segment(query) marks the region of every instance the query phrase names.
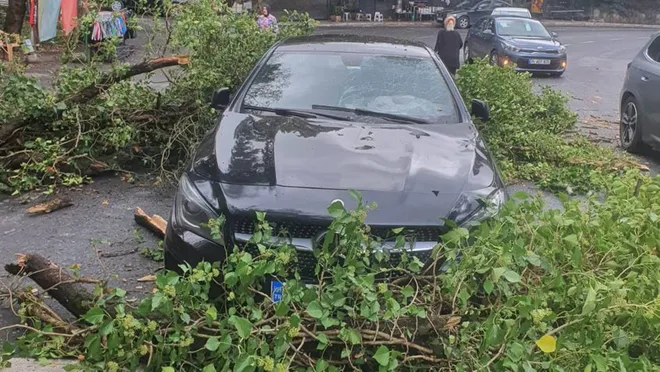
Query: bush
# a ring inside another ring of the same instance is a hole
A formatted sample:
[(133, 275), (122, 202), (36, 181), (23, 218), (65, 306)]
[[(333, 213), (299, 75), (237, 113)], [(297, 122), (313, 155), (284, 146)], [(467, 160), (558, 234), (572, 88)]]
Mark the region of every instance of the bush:
[[(358, 370), (537, 371), (658, 371), (660, 360), (660, 298), (658, 291), (660, 268), (657, 247), (660, 236), (657, 212), (660, 208), (660, 178), (652, 179), (633, 173), (610, 179), (608, 192), (602, 201), (591, 195), (586, 201), (564, 200), (564, 211), (546, 210), (540, 200), (520, 194), (518, 203), (510, 202), (497, 218), (471, 231), (454, 227), (434, 249), (432, 264), (426, 266), (414, 255), (380, 251), (364, 220), (371, 205), (348, 212), (338, 203), (327, 209), (335, 219), (321, 249), (314, 253), (317, 261), (314, 277), (316, 286), (306, 287), (295, 264), (300, 258), (292, 246), (269, 244), (273, 232), (262, 213), (250, 244), (234, 249), (221, 271), (204, 262), (194, 269), (184, 267), (183, 278), (170, 271), (158, 275), (155, 292), (134, 308), (124, 298), (124, 290), (98, 291), (99, 299), (76, 331), (85, 338), (63, 343), (58, 335), (32, 331), (17, 342), (19, 356), (83, 355), (86, 370), (134, 370), (142, 362), (152, 371), (197, 370)], [(282, 300), (275, 304), (267, 296), (268, 281), (274, 277), (285, 282)], [(215, 279), (224, 294), (217, 302), (209, 299), (207, 294)], [(400, 235), (397, 246), (402, 247), (405, 239)], [(217, 221), (211, 227), (217, 232)]]
[(464, 66), (459, 70), (456, 82), (466, 102), (470, 102), (474, 98), (485, 100), (491, 106), (491, 121), (477, 124), (506, 177), (512, 180), (530, 180), (547, 189), (558, 191), (568, 191), (585, 192), (603, 187), (603, 176), (634, 166), (635, 162), (628, 157), (591, 143), (583, 136), (573, 134), (569, 136), (565, 133), (575, 125), (577, 115), (568, 109), (566, 96), (548, 87), (542, 88), (540, 94), (534, 92), (530, 75), (526, 73), (517, 73), (511, 68), (501, 68), (492, 66), (486, 61), (477, 60), (474, 64)]

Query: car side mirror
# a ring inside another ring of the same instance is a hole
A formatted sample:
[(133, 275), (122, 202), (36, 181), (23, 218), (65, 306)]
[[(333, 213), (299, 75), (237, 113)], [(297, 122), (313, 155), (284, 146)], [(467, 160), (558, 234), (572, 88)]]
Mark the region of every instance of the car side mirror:
[(485, 102), (481, 100), (473, 99), (472, 101), (471, 110), (471, 114), (483, 121), (488, 121), (490, 118), (490, 110), (489, 105)]
[(556, 32), (552, 32), (551, 35), (553, 39), (557, 39), (558, 38), (558, 34)]
[(221, 88), (213, 93), (211, 107), (217, 110), (222, 110), (226, 108), (229, 104), (231, 99), (231, 94), (229, 88)]

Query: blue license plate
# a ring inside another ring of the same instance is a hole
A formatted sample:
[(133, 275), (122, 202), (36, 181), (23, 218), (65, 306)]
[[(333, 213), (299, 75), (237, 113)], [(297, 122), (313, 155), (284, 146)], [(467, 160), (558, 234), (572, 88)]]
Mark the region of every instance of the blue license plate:
[(283, 283), (282, 283), (278, 281), (272, 281), (271, 284), (271, 297), (273, 302), (276, 303), (281, 301), (283, 296)]

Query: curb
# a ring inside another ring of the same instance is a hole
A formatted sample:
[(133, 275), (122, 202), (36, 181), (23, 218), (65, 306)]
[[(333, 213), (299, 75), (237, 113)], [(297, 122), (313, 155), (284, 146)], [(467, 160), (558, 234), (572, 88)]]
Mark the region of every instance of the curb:
[[(395, 27), (418, 28), (433, 28), (437, 27), (438, 23), (434, 21), (417, 22), (401, 21), (377, 22), (338, 22), (320, 21), (317, 28), (391, 28)], [(542, 20), (544, 26), (555, 27), (597, 28), (646, 29), (660, 30), (660, 25), (636, 24), (593, 22), (586, 21), (584, 22), (570, 21)]]
[(12, 358), (10, 360), (11, 366), (6, 368), (0, 368), (4, 372), (28, 372), (26, 371), (35, 372), (65, 372), (64, 366), (78, 362), (74, 360), (47, 360), (48, 363), (40, 364), (36, 359), (20, 358)]

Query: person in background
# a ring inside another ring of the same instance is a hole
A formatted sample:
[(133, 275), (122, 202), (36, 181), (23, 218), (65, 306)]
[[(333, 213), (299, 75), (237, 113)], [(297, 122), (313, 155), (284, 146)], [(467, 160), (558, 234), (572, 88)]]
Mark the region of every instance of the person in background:
[(263, 30), (268, 29), (273, 30), (271, 31), (277, 32), (277, 21), (276, 17), (271, 14), (269, 5), (264, 5), (262, 9), (262, 14), (258, 17), (257, 22), (259, 28)]
[(434, 50), (439, 56), (453, 77), (460, 66), (460, 50), (463, 46), (463, 42), (459, 33), (454, 28), (456, 21), (454, 17), (449, 16), (444, 20), (445, 28), (440, 30), (438, 34)]

